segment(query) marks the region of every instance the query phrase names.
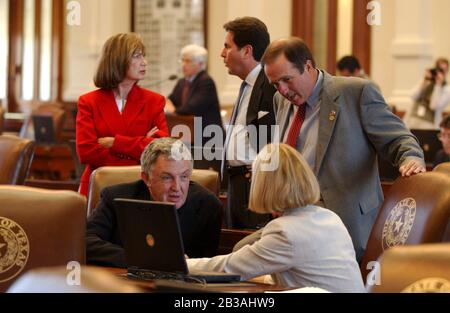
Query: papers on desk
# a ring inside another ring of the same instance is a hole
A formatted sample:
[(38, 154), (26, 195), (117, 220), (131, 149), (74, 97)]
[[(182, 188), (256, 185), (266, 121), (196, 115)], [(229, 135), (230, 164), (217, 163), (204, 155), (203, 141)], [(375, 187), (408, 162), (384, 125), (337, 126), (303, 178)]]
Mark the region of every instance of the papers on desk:
[[(301, 288), (297, 288), (288, 290), (278, 291), (265, 291), (265, 293), (330, 293), (330, 292), (324, 289), (315, 287), (305, 287)], [(275, 283), (271, 275), (265, 275), (257, 277), (251, 280), (253, 282), (257, 282), (271, 285), (275, 285)]]

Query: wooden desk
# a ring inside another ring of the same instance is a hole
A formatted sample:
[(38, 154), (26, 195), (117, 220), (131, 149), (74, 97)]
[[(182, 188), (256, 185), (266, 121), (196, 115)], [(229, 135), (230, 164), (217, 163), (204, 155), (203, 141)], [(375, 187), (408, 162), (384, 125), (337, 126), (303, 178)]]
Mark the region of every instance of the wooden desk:
[(58, 181), (71, 180), (76, 179), (76, 170), (72, 152), (70, 147), (66, 144), (36, 144), (35, 151), (31, 166), (29, 176), (36, 179), (45, 179)]
[(106, 267), (108, 268), (103, 268), (129, 283), (148, 292), (161, 292), (168, 291), (187, 292), (223, 292), (256, 293), (262, 293), (266, 291), (281, 291), (291, 289), (277, 285), (272, 285), (261, 283), (261, 279), (257, 278), (251, 280), (247, 282), (233, 283), (209, 284), (204, 285), (192, 283), (188, 283), (173, 281), (158, 281), (156, 282), (133, 279), (126, 276), (126, 269), (118, 268), (114, 268)]

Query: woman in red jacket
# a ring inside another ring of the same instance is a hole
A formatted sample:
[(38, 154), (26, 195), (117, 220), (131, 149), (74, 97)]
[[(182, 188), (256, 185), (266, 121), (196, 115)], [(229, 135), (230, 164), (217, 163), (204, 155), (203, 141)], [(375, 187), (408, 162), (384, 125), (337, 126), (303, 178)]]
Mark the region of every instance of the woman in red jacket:
[(108, 39), (104, 45), (102, 54), (97, 71), (94, 78), (94, 83), (99, 89), (83, 95), (79, 98), (76, 125), (76, 138), (77, 152), (81, 163), (86, 164), (85, 170), (81, 178), (79, 192), (87, 196), (90, 176), (91, 172), (100, 166), (115, 166), (138, 165), (141, 153), (144, 149), (154, 138), (169, 136), (164, 113), (165, 100), (163, 96), (137, 86), (137, 82), (145, 77), (147, 64), (145, 57), (145, 48), (141, 38), (136, 33), (117, 34)]

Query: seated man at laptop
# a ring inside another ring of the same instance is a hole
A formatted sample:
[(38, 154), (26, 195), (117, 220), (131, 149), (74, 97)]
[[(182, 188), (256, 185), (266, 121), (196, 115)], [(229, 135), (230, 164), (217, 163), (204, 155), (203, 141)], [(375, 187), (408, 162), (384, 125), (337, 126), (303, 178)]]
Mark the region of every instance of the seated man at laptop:
[(117, 208), (114, 199), (121, 198), (149, 200), (174, 203), (177, 210), (181, 232), (186, 254), (193, 257), (209, 257), (215, 255), (218, 247), (222, 220), (222, 205), (215, 195), (196, 183), (190, 181), (193, 165), (192, 157), (187, 147), (180, 141), (170, 138), (160, 138), (152, 141), (145, 149), (141, 157), (141, 180), (131, 183), (112, 186), (102, 189), (101, 200), (87, 222), (86, 248), (87, 252), (87, 263), (115, 267), (127, 267), (125, 255), (117, 220)]

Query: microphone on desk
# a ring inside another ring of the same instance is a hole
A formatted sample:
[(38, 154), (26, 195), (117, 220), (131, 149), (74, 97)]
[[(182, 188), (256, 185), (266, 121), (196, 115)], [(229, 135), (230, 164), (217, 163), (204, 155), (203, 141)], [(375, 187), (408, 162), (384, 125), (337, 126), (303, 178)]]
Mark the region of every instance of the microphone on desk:
[(173, 74), (168, 77), (151, 83), (148, 85), (146, 86), (151, 87), (153, 87), (159, 85), (164, 82), (168, 81), (172, 81), (178, 79), (178, 76), (175, 74)]

